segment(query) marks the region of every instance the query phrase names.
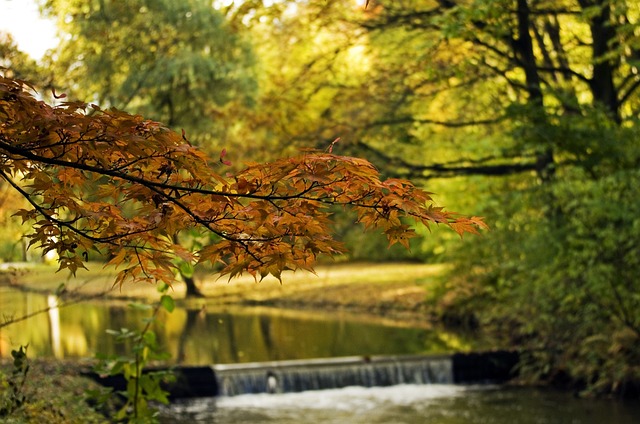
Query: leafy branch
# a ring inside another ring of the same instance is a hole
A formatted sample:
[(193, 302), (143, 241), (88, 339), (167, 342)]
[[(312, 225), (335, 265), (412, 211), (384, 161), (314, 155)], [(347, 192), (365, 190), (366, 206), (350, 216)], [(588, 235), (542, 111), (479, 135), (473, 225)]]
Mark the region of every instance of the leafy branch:
[[(0, 78), (0, 178), (7, 180), (13, 189), (29, 201), (31, 208), (16, 212), (24, 222), (33, 222), (30, 245), (58, 253), (61, 268), (67, 268), (74, 272), (83, 266), (88, 250), (98, 250), (111, 256), (110, 264), (124, 267), (116, 279), (116, 284), (139, 279), (173, 282), (176, 259), (192, 263), (207, 261), (221, 266), (221, 272), (232, 277), (243, 272), (262, 277), (270, 274), (278, 277), (283, 269), (311, 269), (317, 255), (334, 255), (343, 249), (331, 234), (329, 207), (339, 205), (352, 208), (365, 227), (384, 231), (391, 244), (398, 242), (406, 246), (415, 233), (401, 218), (405, 217), (423, 225), (437, 224), (446, 226), (461, 234), (487, 227), (479, 217), (466, 218), (434, 206), (430, 195), (406, 181), (393, 179), (382, 181), (376, 167), (364, 160), (317, 151), (306, 151), (296, 156), (263, 164), (251, 163), (234, 175), (222, 175), (214, 168), (228, 165), (224, 149), (217, 162), (192, 146), (184, 133), (178, 134), (155, 122), (112, 109), (107, 111), (79, 102), (69, 102), (53, 107), (34, 98), (25, 82)], [(176, 234), (194, 231), (214, 242), (197, 250), (190, 250), (177, 243)]]

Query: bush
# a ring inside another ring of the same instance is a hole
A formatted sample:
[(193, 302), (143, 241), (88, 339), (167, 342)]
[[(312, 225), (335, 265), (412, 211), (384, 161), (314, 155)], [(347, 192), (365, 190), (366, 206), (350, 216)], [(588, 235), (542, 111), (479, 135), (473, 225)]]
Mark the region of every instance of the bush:
[(622, 169), (605, 176), (591, 179), (577, 169), (552, 184), (522, 191), (514, 191), (503, 198), (500, 212), (509, 219), (497, 220), (493, 232), (457, 261), (456, 276), (448, 284), (450, 291), (438, 298), (442, 315), (462, 317), (473, 315), (505, 345), (518, 347), (527, 353), (521, 365), (524, 375), (534, 379), (567, 380), (592, 392), (624, 392), (640, 380), (640, 279), (640, 193), (640, 171)]

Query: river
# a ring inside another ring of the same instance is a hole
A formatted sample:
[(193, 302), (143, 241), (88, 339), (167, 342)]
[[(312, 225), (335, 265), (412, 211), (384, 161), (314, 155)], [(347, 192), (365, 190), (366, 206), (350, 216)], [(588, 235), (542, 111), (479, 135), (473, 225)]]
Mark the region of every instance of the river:
[[(174, 364), (201, 365), (333, 357), (359, 355), (380, 355), (446, 353), (474, 348), (473, 336), (426, 326), (408, 326), (401, 321), (337, 312), (311, 312), (253, 307), (225, 307), (211, 303), (203, 303), (198, 308), (188, 309), (178, 307), (171, 313), (161, 313), (153, 327), (161, 347), (170, 353)], [(0, 329), (0, 356), (9, 358), (11, 350), (21, 345), (29, 345), (29, 354), (33, 357), (76, 358), (93, 357), (96, 353), (117, 354), (126, 352), (126, 347), (117, 344), (115, 338), (105, 333), (109, 329), (141, 329), (149, 311), (128, 307), (126, 302), (93, 301), (54, 309)], [(5, 319), (21, 316), (45, 309), (56, 300), (40, 294), (21, 292), (0, 286), (0, 309)]]
[(249, 395), (212, 399), (198, 399), (177, 403), (170, 409), (163, 410), (162, 423), (171, 423), (262, 424), (274, 423), (283, 424), (317, 423), (330, 424), (466, 424), (637, 424), (640, 420), (640, 406), (637, 402), (584, 399), (577, 398), (568, 393), (551, 390), (494, 386), (424, 385), (400, 385), (391, 387), (377, 388), (348, 387), (343, 389), (272, 395), (268, 394)]
[[(381, 388), (350, 387), (341, 389), (272, 395), (266, 394), (200, 399), (177, 403), (163, 411), (163, 423), (171, 423), (306, 423), (481, 424), (566, 424), (628, 424), (640, 422), (640, 404), (620, 401), (578, 399), (566, 393), (528, 388), (438, 385), (404, 385)], [(259, 308), (227, 308), (205, 303), (197, 309), (177, 308), (172, 314), (162, 314), (154, 326), (160, 345), (171, 354), (174, 363), (199, 365), (363, 355), (389, 355), (445, 353), (474, 348), (474, 340), (469, 336), (427, 327), (407, 327), (400, 322), (335, 312), (315, 313)], [(62, 308), (55, 308), (0, 330), (0, 356), (9, 357), (11, 349), (28, 344), (30, 357), (79, 358), (91, 357), (97, 353), (119, 353), (125, 350), (106, 334), (106, 329), (141, 328), (148, 312), (128, 307), (122, 302), (86, 302)], [(3, 286), (0, 290), (0, 308), (4, 320), (39, 311), (55, 304), (50, 297), (33, 293), (24, 293)]]

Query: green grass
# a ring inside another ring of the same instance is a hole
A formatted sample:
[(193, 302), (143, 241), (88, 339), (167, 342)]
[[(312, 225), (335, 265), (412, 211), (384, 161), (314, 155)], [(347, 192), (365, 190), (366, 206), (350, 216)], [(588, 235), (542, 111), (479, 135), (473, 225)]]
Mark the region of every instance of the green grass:
[(447, 267), (440, 265), (428, 265), (411, 263), (379, 264), (361, 263), (363, 264), (341, 264), (330, 266), (318, 266), (316, 275), (300, 272), (283, 274), (282, 284), (273, 278), (267, 278), (257, 284), (251, 277), (243, 277), (229, 282), (225, 279), (204, 279), (203, 290), (210, 302), (220, 304), (252, 304), (309, 310), (343, 310), (388, 316), (400, 313), (413, 313), (417, 318), (425, 320), (427, 295), (434, 283), (442, 276)]
[[(270, 276), (257, 283), (250, 274), (229, 280), (216, 274), (198, 274), (196, 278), (204, 294), (209, 298), (218, 300), (224, 303), (260, 302), (286, 298), (294, 298), (302, 302), (307, 295), (325, 293), (325, 297), (334, 292), (351, 293), (348, 297), (350, 302), (357, 302), (359, 293), (363, 299), (392, 297), (394, 293), (398, 295), (410, 292), (426, 291), (433, 282), (443, 274), (447, 266), (410, 263), (386, 263), (382, 264), (362, 263), (351, 264), (319, 265), (315, 274), (307, 272), (283, 272), (282, 283)], [(25, 290), (47, 293), (54, 293), (64, 287), (67, 293), (87, 295), (102, 295), (111, 298), (133, 298), (154, 300), (158, 298), (155, 285), (144, 283), (127, 283), (122, 288), (112, 287), (117, 270), (98, 263), (89, 263), (88, 270), (78, 270), (75, 279), (65, 270), (56, 273), (56, 267), (39, 264), (0, 274), (0, 281)], [(184, 286), (179, 281), (174, 285), (171, 295), (178, 299), (184, 297)]]

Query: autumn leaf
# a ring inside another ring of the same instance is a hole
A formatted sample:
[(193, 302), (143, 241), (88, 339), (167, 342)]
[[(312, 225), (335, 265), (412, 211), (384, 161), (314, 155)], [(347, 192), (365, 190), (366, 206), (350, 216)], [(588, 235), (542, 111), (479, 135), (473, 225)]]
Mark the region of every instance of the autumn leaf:
[(327, 150), (329, 152), (327, 153), (332, 153), (334, 145), (340, 141), (340, 137), (338, 137), (332, 141)]
[[(0, 127), (0, 157), (12, 159), (0, 162), (0, 177), (29, 202), (31, 208), (15, 212), (24, 221), (31, 221), (34, 230), (28, 237), (30, 246), (58, 253), (60, 269), (76, 270), (84, 266), (87, 251), (96, 250), (110, 257), (109, 263), (121, 269), (114, 283), (121, 286), (125, 281), (160, 281), (171, 284), (181, 264), (193, 264), (208, 261), (222, 266), (221, 273), (233, 277), (246, 272), (257, 278), (271, 275), (280, 278), (282, 270), (311, 269), (317, 257), (343, 252), (344, 246), (332, 235), (330, 208), (335, 205), (353, 208), (366, 228), (383, 232), (391, 244), (398, 243), (406, 247), (415, 233), (406, 221), (447, 226), (459, 234), (476, 233), (487, 226), (481, 218), (460, 216), (433, 204), (429, 193), (404, 180), (381, 180), (378, 170), (365, 159), (334, 155), (332, 149), (339, 139), (335, 139), (326, 152), (308, 150), (298, 155), (261, 164), (252, 163), (227, 178), (215, 172), (209, 164), (213, 162), (201, 151), (189, 144), (185, 133), (177, 134), (159, 123), (112, 109), (105, 111), (93, 106), (91, 115), (84, 112), (90, 106), (76, 101), (52, 106), (34, 98), (26, 85), (18, 81), (0, 77), (0, 116), (11, 116)], [(209, 242), (191, 250), (181, 245), (176, 235), (185, 234)], [(219, 162), (230, 167), (226, 150), (220, 152)]]
[(52, 88), (52, 94), (55, 99), (60, 99), (65, 98), (68, 96), (64, 93), (63, 93), (59, 95), (56, 94), (55, 89), (56, 88)]
[(226, 157), (227, 152), (225, 148), (223, 148), (220, 154), (220, 158), (219, 161), (225, 165), (227, 166), (231, 166), (233, 164), (229, 161), (224, 159), (225, 155)]

